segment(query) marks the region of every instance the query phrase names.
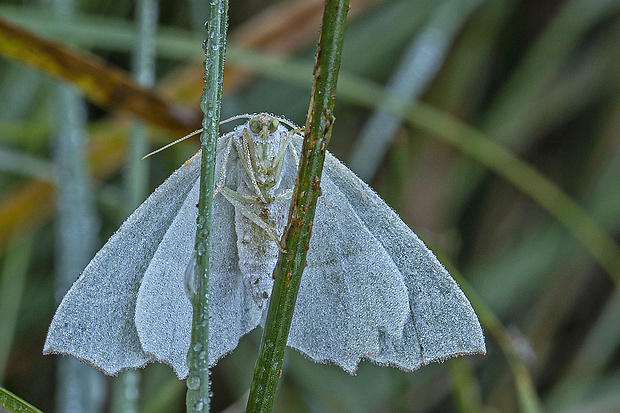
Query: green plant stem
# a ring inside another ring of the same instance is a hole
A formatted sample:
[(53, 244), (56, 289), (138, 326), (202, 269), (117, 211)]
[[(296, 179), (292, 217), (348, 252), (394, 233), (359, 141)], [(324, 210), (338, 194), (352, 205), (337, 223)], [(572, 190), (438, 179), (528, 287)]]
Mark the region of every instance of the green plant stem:
[(186, 403), (188, 412), (201, 412), (209, 410), (210, 390), (208, 344), (209, 320), (209, 263), (211, 244), (211, 224), (217, 139), (219, 134), (219, 125), (226, 37), (228, 0), (211, 1), (209, 20), (206, 25), (207, 35), (204, 45), (205, 55), (205, 86), (199, 103), (204, 114), (202, 125), (204, 129), (201, 138), (201, 147), (202, 151), (200, 185), (195, 251), (194, 285), (196, 293), (191, 297), (193, 309), (193, 318), (191, 342), (188, 354), (189, 376), (187, 380), (187, 390)]
[(459, 413), (476, 413), (484, 410), (482, 405), (480, 392), (473, 368), (470, 360), (460, 357), (449, 359), (446, 363), (449, 369), (453, 385), (452, 393), (455, 404), (458, 408)]
[(2, 387), (0, 387), (0, 406), (5, 408), (12, 412), (33, 413), (42, 413), (41, 411), (33, 406)]
[(305, 265), (317, 199), (321, 192), (320, 181), (327, 145), (329, 141), (334, 118), (333, 113), (335, 94), (347, 13), (349, 5), (348, 0), (327, 0), (325, 7), (314, 73), (314, 80), (308, 114), (305, 127), (303, 147), (301, 153), (300, 168), (289, 212), (289, 219), (283, 237), (286, 252), (281, 252), (273, 275), (275, 279), (260, 350), (254, 371), (246, 412), (270, 412), (272, 408), (285, 350), (302, 273)]

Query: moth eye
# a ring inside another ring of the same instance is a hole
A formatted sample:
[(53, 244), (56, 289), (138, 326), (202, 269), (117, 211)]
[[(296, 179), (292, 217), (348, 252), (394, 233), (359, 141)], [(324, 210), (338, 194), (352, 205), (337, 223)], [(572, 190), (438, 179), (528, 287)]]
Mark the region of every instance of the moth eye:
[(272, 133), (276, 131), (279, 125), (279, 121), (277, 119), (273, 118), (271, 118), (269, 126), (269, 132)]
[(250, 119), (249, 124), (250, 130), (254, 133), (259, 133), (261, 130), (262, 123), (257, 117)]

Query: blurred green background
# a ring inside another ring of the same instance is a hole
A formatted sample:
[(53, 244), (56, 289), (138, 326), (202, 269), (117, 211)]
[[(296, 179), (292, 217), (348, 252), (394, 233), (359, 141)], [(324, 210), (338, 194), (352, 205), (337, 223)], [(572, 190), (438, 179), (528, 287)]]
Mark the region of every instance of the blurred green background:
[[(334, 366), (318, 365), (288, 350), (274, 410), (283, 412), (620, 411), (620, 253), (617, 239), (620, 232), (620, 0), (510, 1), (352, 0), (330, 150), (373, 186), (453, 272), (472, 301), (486, 332), (488, 354), (451, 360), (408, 373), (363, 362), (354, 378)], [(140, 164), (135, 158), (180, 136), (178, 132), (142, 123), (125, 112), (92, 104), (45, 74), (2, 55), (0, 65), (0, 384), (44, 411), (58, 411), (60, 356), (42, 356), (42, 346), (57, 301), (98, 249), (140, 201), (198, 148), (197, 139), (179, 145)], [(81, 1), (63, 10), (63, 2), (1, 1), (0, 17), (50, 39), (93, 53), (112, 65), (136, 74), (141, 84), (155, 87), (165, 98), (196, 111), (202, 86), (201, 48), (207, 1), (159, 1), (158, 21), (138, 30), (141, 2), (110, 0), (97, 2)], [(229, 51), (221, 116), (269, 111), (303, 125), (309, 101), (312, 68), (322, 4), (320, 0), (230, 2)], [(261, 335), (255, 330), (213, 369), (212, 411), (242, 411)], [(183, 412), (185, 387), (166, 365), (151, 364), (142, 371), (139, 384), (140, 411)], [(115, 379), (105, 378), (98, 396), (106, 410), (114, 411), (111, 395)], [(156, 61), (140, 71), (132, 61), (154, 43), (157, 48), (143, 59)], [(381, 88), (399, 99), (385, 99)]]

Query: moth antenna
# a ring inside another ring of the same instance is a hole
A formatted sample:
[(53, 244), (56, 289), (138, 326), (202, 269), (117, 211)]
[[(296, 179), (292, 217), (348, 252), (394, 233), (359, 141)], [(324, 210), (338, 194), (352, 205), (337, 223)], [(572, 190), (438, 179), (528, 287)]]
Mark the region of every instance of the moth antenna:
[(304, 127), (300, 127), (295, 124), (292, 122), (284, 118), (279, 117), (272, 115), (268, 115), (276, 119), (282, 123), (286, 125), (290, 128), (295, 132), (304, 130)]
[(220, 125), (222, 125), (229, 122), (240, 119), (250, 119), (257, 115), (256, 114), (250, 115), (252, 114), (242, 114), (240, 115), (236, 115), (226, 119), (220, 122)]
[(203, 128), (200, 129), (194, 131), (189, 134), (188, 134), (183, 137), (176, 140), (175, 141), (164, 146), (144, 156), (142, 159), (143, 160), (168, 148), (180, 142), (196, 135), (203, 132)]
[[(202, 128), (190, 133), (181, 138), (178, 139), (173, 142), (166, 145), (144, 156), (142, 159), (143, 160), (168, 148), (184, 140), (203, 132), (203, 128)], [(229, 118), (220, 122), (219, 125), (220, 125), (239, 119), (249, 119), (253, 116), (245, 113), (241, 115), (237, 115)]]

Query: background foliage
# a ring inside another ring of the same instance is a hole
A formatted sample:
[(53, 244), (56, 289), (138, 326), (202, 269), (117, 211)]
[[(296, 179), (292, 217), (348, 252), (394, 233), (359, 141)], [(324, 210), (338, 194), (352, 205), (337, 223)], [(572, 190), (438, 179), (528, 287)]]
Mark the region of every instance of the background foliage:
[[(551, 411), (620, 411), (619, 318), (618, 269), (608, 265), (606, 271), (560, 217), (517, 188), (529, 184), (530, 176), (522, 175), (517, 186), (501, 177), (504, 163), (482, 165), (476, 155), (466, 155), (422, 124), (397, 122), (390, 132), (384, 117), (371, 135), (389, 143), (386, 154), (375, 160), (368, 181), (404, 219), (467, 282), (487, 335), (488, 355), (462, 358), (408, 373), (363, 363), (354, 378), (334, 366), (315, 365), (292, 350), (286, 353), (283, 379), (275, 401), (275, 411), (511, 411), (544, 409)], [(399, 86), (393, 93), (409, 88), (411, 95), (465, 127), (472, 127), (550, 179), (580, 205), (594, 221), (573, 223), (588, 237), (595, 222), (617, 241), (620, 227), (620, 1), (605, 0), (523, 1), (397, 1), (353, 0), (345, 42), (331, 151), (346, 162), (357, 156), (361, 138), (378, 110), (356, 96), (368, 82)], [(3, 56), (0, 60), (0, 256), (0, 384), (46, 412), (54, 410), (56, 356), (41, 356), (46, 330), (55, 309), (53, 280), (57, 221), (54, 200), (53, 134), (57, 127), (54, 88), (58, 81)], [(230, 41), (222, 113), (223, 118), (239, 113), (267, 111), (303, 124), (308, 105), (311, 74), (322, 1), (294, 0), (277, 2), (235, 1), (230, 8)], [(81, 3), (78, 17), (70, 25), (51, 18), (45, 7), (29, 2), (1, 2), (0, 16), (50, 38), (90, 51), (113, 65), (130, 71), (132, 46), (135, 41), (134, 2), (113, 0)], [(156, 88), (167, 98), (196, 111), (202, 85), (202, 21), (199, 2), (177, 2), (161, 0), (157, 41)], [(91, 226), (101, 246), (126, 215), (124, 184), (125, 143), (132, 119), (126, 112), (88, 104), (89, 165), (98, 220)], [(213, 369), (213, 412), (245, 405), (242, 398), (249, 386), (260, 335), (255, 331)], [(140, 403), (144, 411), (183, 411), (185, 387), (167, 366), (151, 364), (143, 372)], [(198, 148), (197, 142), (188, 142), (151, 158), (149, 185), (154, 188)], [(152, 127), (148, 132), (153, 148), (180, 136), (161, 127)], [(399, 73), (414, 85), (398, 84)], [(463, 137), (458, 129), (451, 132), (456, 141)], [(297, 64), (272, 57), (290, 56)]]

